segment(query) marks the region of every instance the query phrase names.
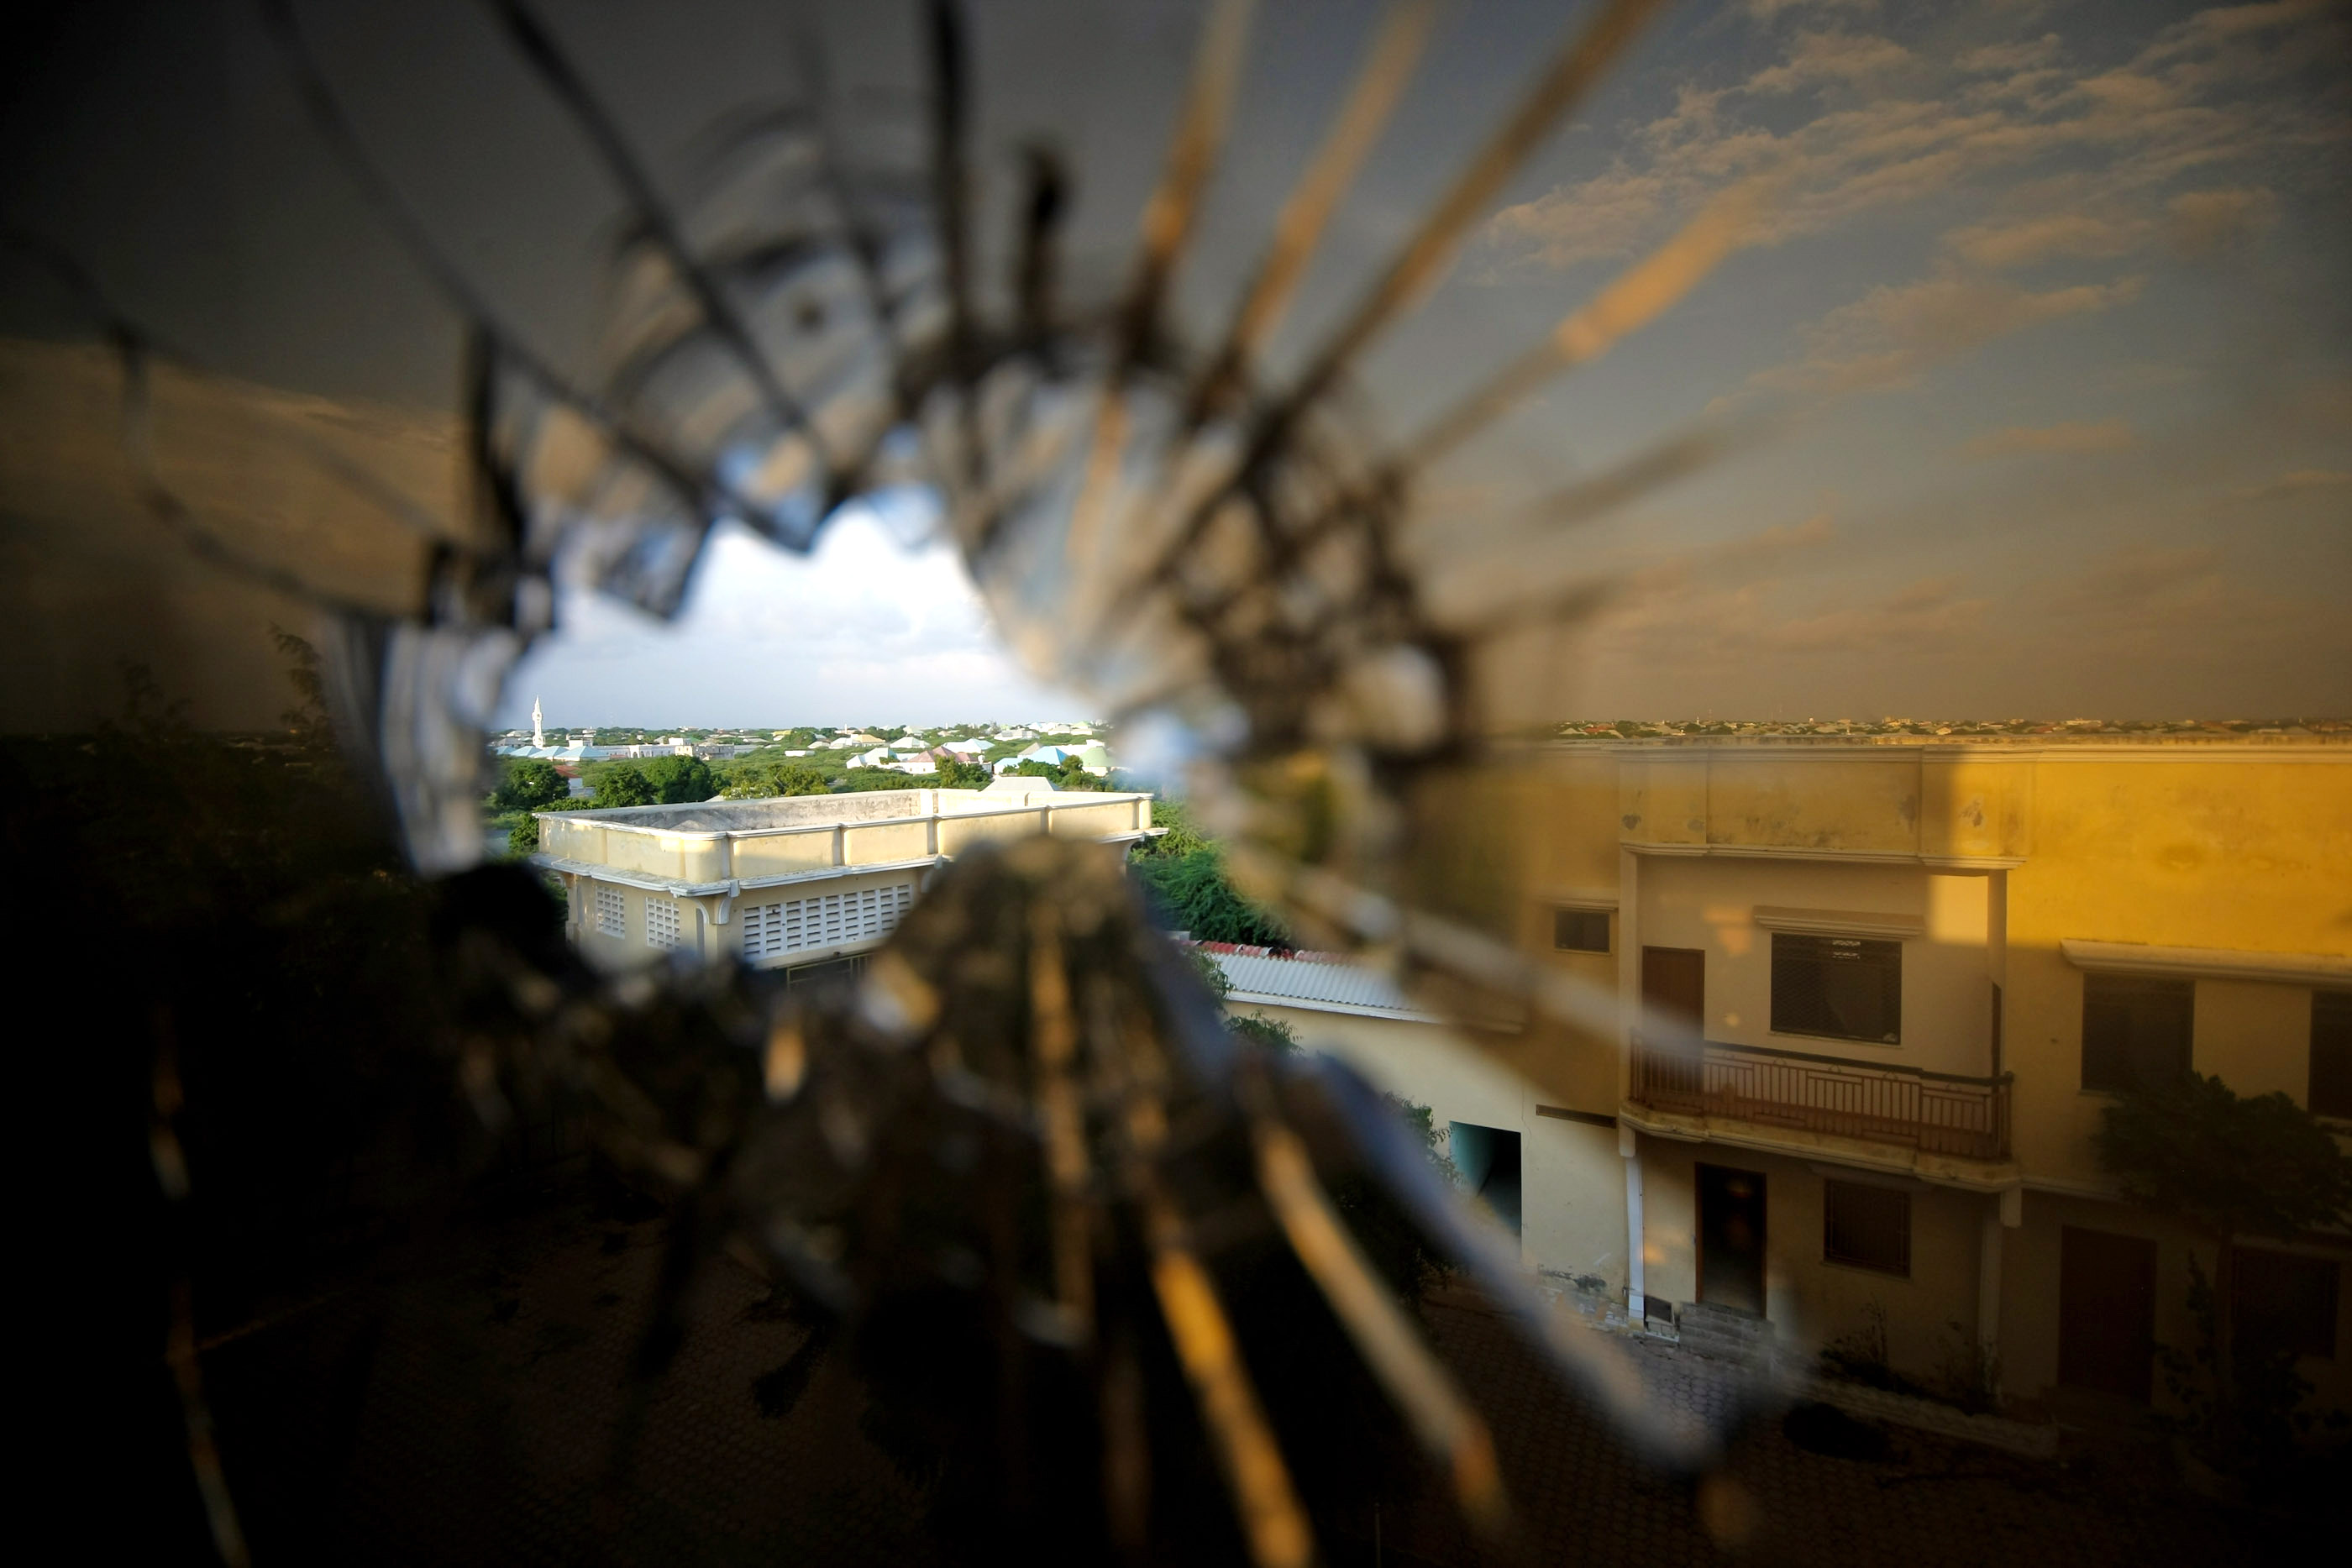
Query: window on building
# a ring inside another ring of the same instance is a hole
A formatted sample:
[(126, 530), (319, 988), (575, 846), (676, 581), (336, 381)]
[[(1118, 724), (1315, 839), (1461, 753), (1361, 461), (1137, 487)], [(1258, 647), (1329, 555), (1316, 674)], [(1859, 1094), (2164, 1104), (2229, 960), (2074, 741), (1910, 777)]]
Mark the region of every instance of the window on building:
[(1554, 944), (1556, 949), (1605, 954), (1611, 951), (1611, 915), (1607, 910), (1562, 909), (1554, 911)]
[(1901, 1015), (1901, 946), (1899, 942), (1775, 932), (1772, 945), (1770, 1010), (1772, 1032), (1898, 1044)]
[(653, 897), (646, 900), (646, 939), (648, 946), (663, 948), (674, 948), (678, 946), (680, 925), (678, 905), (674, 899)]
[(2333, 1260), (2305, 1257), (2264, 1249), (2242, 1248), (2236, 1252), (2231, 1291), (2234, 1336), (2240, 1354), (2267, 1355), (2280, 1352), (2332, 1359), (2336, 1354), (2340, 1265)]
[(2139, 1084), (2155, 1084), (2184, 1076), (2190, 1070), (2194, 988), (2191, 981), (2093, 973), (2085, 976), (2081, 1084), (2086, 1090), (2114, 1092)]
[(740, 912), (743, 958), (751, 962), (789, 952), (832, 947), (888, 935), (911, 906), (917, 890), (910, 881), (845, 893), (832, 893), (746, 906)]
[(2307, 1105), (2315, 1114), (2352, 1119), (2352, 991), (2316, 991), (2312, 999)]
[(1824, 1182), (1823, 1260), (1908, 1279), (1910, 1273), (1911, 1194), (1904, 1190), (1832, 1179)]
[(624, 894), (617, 888), (599, 885), (594, 891), (595, 925), (602, 935), (617, 938), (625, 938), (626, 934), (626, 909)]

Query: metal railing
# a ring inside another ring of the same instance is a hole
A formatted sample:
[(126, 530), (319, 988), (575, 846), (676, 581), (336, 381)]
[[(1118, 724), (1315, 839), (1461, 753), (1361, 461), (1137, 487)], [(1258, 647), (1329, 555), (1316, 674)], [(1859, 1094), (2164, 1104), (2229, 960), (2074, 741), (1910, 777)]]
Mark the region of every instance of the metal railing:
[(1678, 1046), (1637, 1043), (1633, 1050), (1630, 1100), (1660, 1111), (1737, 1119), (1753, 1124), (1916, 1147), (1921, 1152), (1978, 1159), (2002, 1159), (2010, 1149), (2010, 1077), (1980, 1079), (1757, 1048), (1734, 1048), (1694, 1042)]

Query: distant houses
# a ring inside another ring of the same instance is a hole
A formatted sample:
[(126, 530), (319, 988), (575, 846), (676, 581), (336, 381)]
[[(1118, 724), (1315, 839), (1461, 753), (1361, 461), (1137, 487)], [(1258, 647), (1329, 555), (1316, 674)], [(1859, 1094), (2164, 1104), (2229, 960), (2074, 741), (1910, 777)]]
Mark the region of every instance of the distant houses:
[(1059, 769), (1074, 760), (1088, 773), (1099, 777), (1108, 775), (1113, 764), (1108, 748), (1098, 742), (1072, 748), (1056, 745), (1032, 745), (1017, 754), (998, 759), (993, 768), (1000, 774), (1008, 773), (1023, 763), (1034, 761)]

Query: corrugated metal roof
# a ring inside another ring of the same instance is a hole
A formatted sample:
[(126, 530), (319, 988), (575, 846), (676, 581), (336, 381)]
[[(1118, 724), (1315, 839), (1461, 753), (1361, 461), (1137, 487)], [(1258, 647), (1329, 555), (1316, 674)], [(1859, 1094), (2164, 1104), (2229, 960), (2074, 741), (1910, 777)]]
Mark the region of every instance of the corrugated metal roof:
[(1426, 1020), (1386, 974), (1324, 957), (1307, 959), (1218, 952), (1212, 946), (1206, 949), (1229, 980), (1232, 1002), (1292, 1006), (1313, 1009), (1341, 1010), (1413, 1020)]

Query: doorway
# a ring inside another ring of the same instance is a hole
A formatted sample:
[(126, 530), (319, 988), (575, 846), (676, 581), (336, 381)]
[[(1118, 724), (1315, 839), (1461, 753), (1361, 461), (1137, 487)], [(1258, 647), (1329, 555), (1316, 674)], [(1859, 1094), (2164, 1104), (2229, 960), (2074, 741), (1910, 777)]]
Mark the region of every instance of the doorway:
[(1522, 1192), (1521, 1137), (1517, 1132), (1458, 1122), (1449, 1123), (1450, 1155), (1465, 1185), (1492, 1210), (1499, 1221), (1515, 1235), (1521, 1230)]
[(1705, 1009), (1705, 954), (1703, 950), (1646, 946), (1643, 948), (1642, 985), (1644, 1017), (1641, 1032), (1654, 1043), (1695, 1045), (1703, 1038)]
[(2144, 1404), (2151, 1393), (2157, 1249), (2153, 1240), (2068, 1226), (2061, 1233), (2058, 1383)]
[(1696, 1166), (1698, 1210), (1698, 1299), (1702, 1303), (1759, 1317), (1765, 1312), (1766, 1180), (1762, 1173), (1701, 1164)]

